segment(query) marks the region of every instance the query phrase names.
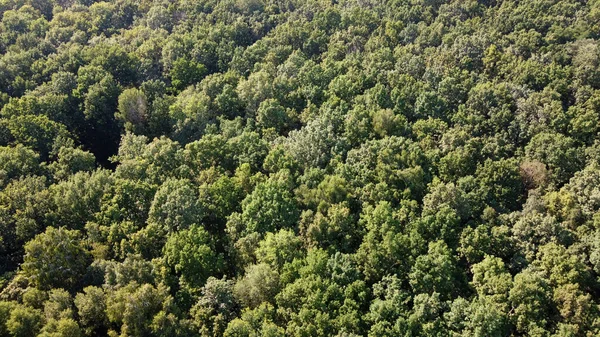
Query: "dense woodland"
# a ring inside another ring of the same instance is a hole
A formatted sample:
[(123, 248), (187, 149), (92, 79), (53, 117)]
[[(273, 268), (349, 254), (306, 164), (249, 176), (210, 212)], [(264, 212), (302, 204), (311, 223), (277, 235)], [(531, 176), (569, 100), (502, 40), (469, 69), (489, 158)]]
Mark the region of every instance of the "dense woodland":
[(0, 0), (0, 337), (162, 336), (166, 337), (473, 336), (599, 337), (600, 331), (600, 0), (219, 0)]

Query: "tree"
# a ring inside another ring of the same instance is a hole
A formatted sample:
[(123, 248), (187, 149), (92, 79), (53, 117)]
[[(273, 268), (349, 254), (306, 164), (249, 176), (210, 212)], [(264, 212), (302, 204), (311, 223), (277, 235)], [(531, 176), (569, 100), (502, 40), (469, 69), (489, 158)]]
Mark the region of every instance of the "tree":
[(298, 206), (291, 192), (289, 177), (283, 175), (274, 176), (265, 182), (258, 184), (252, 193), (245, 198), (242, 203), (242, 219), (245, 224), (245, 233), (249, 234), (255, 232), (261, 233), (270, 232), (283, 228), (287, 228), (294, 225), (297, 221), (299, 216)]
[(22, 176), (35, 173), (39, 171), (39, 155), (30, 149), (22, 145), (18, 145), (13, 147), (0, 147), (0, 186), (4, 186), (12, 179)]
[(386, 336), (395, 332), (394, 327), (397, 329), (409, 311), (408, 303), (411, 297), (407, 290), (403, 288), (402, 281), (395, 275), (389, 275), (384, 277), (372, 287), (373, 296), (366, 319), (370, 325), (369, 334), (376, 336)]
[(137, 254), (128, 254), (122, 262), (114, 261), (98, 261), (93, 264), (92, 268), (96, 269), (97, 272), (102, 272), (103, 274), (104, 284), (113, 288), (118, 288), (123, 287), (133, 282), (140, 284), (144, 284), (146, 283), (153, 284), (157, 282), (155, 273), (153, 273), (153, 269), (159, 268), (163, 268), (165, 264), (161, 264), (162, 261), (155, 261), (155, 264), (148, 260)]
[(230, 171), (233, 167), (233, 157), (234, 153), (227, 141), (227, 139), (220, 135), (213, 135), (209, 134), (204, 136), (199, 140), (186, 144), (183, 154), (186, 164), (195, 172), (212, 167), (219, 167)]
[(302, 257), (302, 242), (291, 229), (282, 229), (275, 233), (268, 232), (260, 243), (256, 251), (256, 255), (259, 263), (266, 263), (276, 270), (280, 270), (286, 263), (292, 263), (294, 259)]
[(592, 304), (591, 295), (587, 293), (574, 284), (568, 284), (555, 288), (553, 299), (562, 318), (558, 326), (557, 330), (567, 329), (573, 331), (573, 333), (584, 333), (584, 331), (592, 331), (597, 328), (592, 318), (596, 311)]
[(194, 60), (189, 60), (185, 58), (179, 58), (174, 62), (170, 71), (171, 82), (174, 89), (177, 90), (182, 90), (192, 84), (199, 83), (207, 73), (206, 67), (201, 63), (197, 62)]
[(22, 305), (16, 305), (11, 312), (10, 317), (6, 323), (7, 329), (11, 336), (17, 337), (36, 336), (42, 327), (43, 317), (41, 311)]
[(488, 255), (497, 256), (507, 258), (514, 255), (517, 250), (515, 240), (511, 237), (510, 229), (506, 226), (493, 226), (490, 224), (484, 224), (473, 228), (468, 226), (462, 231), (458, 249), (460, 255), (464, 257), (471, 264), (480, 262)]
[(357, 252), (357, 256), (366, 279), (374, 281), (379, 280), (392, 270), (396, 273), (401, 274), (405, 274), (409, 271), (411, 260), (410, 244), (408, 236), (400, 231), (402, 220), (403, 212), (395, 212), (389, 202), (381, 202), (375, 207), (370, 206), (365, 208), (361, 217), (361, 222), (367, 231)]
[(105, 294), (101, 288), (93, 286), (89, 286), (84, 288), (82, 293), (79, 293), (75, 296), (74, 303), (77, 309), (77, 313), (79, 317), (79, 321), (83, 327), (86, 334), (91, 335), (95, 332), (98, 333), (104, 331), (107, 322)]
[(234, 288), (234, 292), (237, 298), (243, 306), (253, 308), (258, 307), (261, 303), (266, 302), (273, 303), (275, 295), (279, 292), (279, 275), (275, 269), (264, 263), (260, 264), (252, 265), (247, 268), (244, 277), (237, 282)]
[(301, 234), (309, 247), (319, 247), (330, 250), (332, 252), (351, 252), (357, 247), (362, 236), (362, 229), (358, 225), (346, 203), (335, 204), (328, 208), (325, 214), (318, 212), (314, 215), (312, 211), (307, 211), (302, 214), (300, 225)]
[(53, 320), (58, 321), (62, 319), (72, 319), (74, 316), (73, 303), (73, 299), (67, 291), (63, 289), (53, 289), (48, 292), (48, 300), (44, 304), (44, 312), (47, 321)]
[[(90, 60), (90, 65), (100, 67), (112, 75), (116, 81), (125, 86), (129, 85), (135, 81), (137, 76), (138, 59), (136, 55), (132, 53), (128, 53), (123, 46), (116, 44), (111, 44), (99, 43), (91, 48), (86, 49), (84, 56), (85, 57)], [(111, 10), (109, 5), (107, 9), (104, 4), (94, 4), (89, 7), (94, 7), (101, 12), (111, 15)]]
[(258, 133), (254, 132), (245, 131), (240, 134), (228, 140), (228, 146), (232, 151), (234, 159), (238, 166), (248, 163), (253, 170), (257, 170), (262, 167), (262, 163), (267, 154), (268, 150), (266, 141), (260, 137)]
[(423, 194), (426, 176), (421, 165), (425, 165), (425, 159), (423, 153), (416, 144), (406, 138), (393, 136), (384, 138), (380, 140), (372, 140), (362, 144), (359, 148), (349, 151), (344, 165), (340, 167), (341, 174), (354, 188), (358, 189), (363, 197), (363, 201), (367, 201), (375, 203), (380, 200), (399, 200), (410, 197), (418, 198)]
[(429, 242), (428, 254), (417, 257), (409, 275), (409, 281), (414, 293), (418, 294), (425, 293), (430, 295), (435, 293), (442, 298), (450, 298), (453, 292), (457, 291), (455, 285), (460, 283), (458, 271), (454, 260), (446, 244), (443, 241)]
[(90, 172), (95, 168), (96, 162), (95, 156), (91, 153), (78, 148), (68, 147), (61, 147), (58, 151), (57, 160), (48, 166), (53, 173), (54, 178), (58, 180), (66, 180), (77, 172), (84, 171)]
[(144, 133), (148, 118), (148, 103), (147, 98), (143, 91), (136, 88), (131, 88), (123, 91), (118, 98), (118, 112), (115, 114), (115, 118), (122, 123), (123, 123), (126, 131), (138, 134)]
[(6, 120), (6, 126), (15, 142), (29, 147), (38, 152), (42, 159), (47, 159), (52, 151), (54, 146), (61, 140), (70, 138), (70, 135), (65, 126), (50, 119), (46, 116), (42, 115), (37, 116), (33, 115), (25, 115), (21, 116), (16, 116)]
[(587, 284), (589, 281), (589, 267), (582, 263), (576, 254), (570, 254), (565, 247), (554, 242), (551, 242), (539, 248), (537, 259), (533, 264), (544, 278), (548, 280), (550, 285), (553, 287), (563, 286), (567, 284)]
[(373, 113), (372, 117), (373, 123), (373, 128), (376, 134), (383, 138), (389, 136), (400, 136), (404, 134), (407, 126), (407, 122), (404, 116), (394, 114), (393, 110), (389, 109), (383, 109), (377, 111)]
[(164, 256), (168, 265), (174, 269), (176, 273), (181, 275), (181, 279), (184, 284), (188, 284), (193, 287), (199, 287), (203, 285), (209, 276), (217, 274), (223, 269), (223, 258), (215, 250), (208, 233), (201, 226), (193, 225), (186, 229), (182, 230), (169, 236), (164, 247)]
[(167, 232), (171, 232), (188, 228), (194, 224), (199, 224), (202, 218), (202, 211), (198, 204), (197, 191), (188, 180), (183, 180), (169, 179), (162, 184), (157, 191), (152, 202), (148, 215), (148, 222), (157, 224), (164, 228)]
[(283, 146), (279, 145), (271, 149), (267, 155), (264, 160), (263, 169), (269, 172), (274, 173), (284, 169), (288, 170), (293, 174), (298, 171), (300, 165)]
[(202, 289), (201, 296), (198, 301), (191, 310), (194, 319), (194, 323), (202, 336), (214, 336), (222, 335), (226, 328), (228, 323), (237, 316), (238, 305), (233, 293), (234, 282), (231, 280), (221, 279), (217, 279), (213, 277), (209, 277)]
[(148, 142), (148, 138), (144, 136), (138, 136), (128, 133), (122, 136), (121, 143), (117, 155), (113, 160), (118, 160), (120, 164), (115, 171), (117, 177), (134, 180), (143, 180), (153, 184), (162, 184), (170, 177), (179, 177), (180, 167), (182, 164), (182, 155), (179, 143), (163, 136)]
[(255, 116), (257, 110), (261, 102), (273, 97), (272, 78), (266, 71), (257, 71), (250, 74), (246, 80), (240, 81), (237, 87), (237, 91), (239, 96), (245, 104), (246, 110), (248, 116)]
[(599, 60), (598, 55), (598, 44), (590, 40), (582, 40), (577, 45), (577, 51), (573, 61), (576, 73), (575, 77), (579, 79), (584, 83), (596, 88), (600, 85), (600, 80), (598, 72), (598, 65)]
[(0, 248), (3, 253), (2, 264), (4, 272), (16, 269), (17, 265), (21, 262), (23, 253), (23, 245), (30, 240), (37, 234), (43, 231), (48, 223), (48, 214), (51, 208), (50, 195), (47, 186), (47, 181), (44, 177), (34, 176), (29, 176), (14, 181), (7, 185), (0, 193), (0, 236), (3, 238), (0, 241)]
[(2, 301), (0, 303), (0, 333), (5, 336), (9, 335), (9, 331), (7, 326), (6, 325), (7, 322), (10, 318), (11, 313), (17, 304), (17, 303), (14, 302)]
[(198, 139), (204, 132), (205, 127), (216, 117), (210, 106), (210, 97), (203, 92), (192, 86), (190, 86), (177, 95), (175, 102), (169, 108), (169, 116), (173, 119), (174, 124), (172, 137), (176, 140), (185, 143)]
[(21, 268), (25, 276), (30, 278), (30, 283), (43, 289), (59, 288), (74, 289), (81, 284), (82, 279), (91, 261), (91, 256), (81, 240), (80, 232), (73, 230), (68, 230), (63, 227), (57, 229), (53, 227), (48, 227), (45, 232), (38, 235), (32, 240), (25, 245), (25, 257)]
[(248, 337), (257, 336), (280, 337), (285, 336), (283, 328), (279, 327), (273, 322), (276, 310), (271, 304), (263, 303), (258, 308), (252, 309), (248, 309), (241, 313), (241, 317), (233, 320), (228, 324), (223, 336), (228, 337)]
[(535, 212), (530, 214), (526, 214), (516, 219), (516, 221), (512, 226), (512, 233), (514, 242), (520, 249), (520, 253), (525, 255), (526, 258), (533, 262), (538, 252), (538, 249), (544, 245), (549, 243), (553, 240), (559, 239), (564, 240), (563, 238), (567, 235), (562, 227), (554, 217)]
[(515, 103), (511, 93), (510, 83), (503, 83), (481, 82), (474, 86), (469, 92), (467, 101), (452, 118), (463, 125), (470, 125), (474, 132), (478, 135), (491, 132), (497, 132), (510, 131), (509, 126), (511, 121), (511, 117), (515, 109)]
[(480, 297), (489, 296), (496, 302), (506, 306), (509, 292), (511, 289), (513, 284), (511, 275), (508, 272), (505, 265), (501, 259), (487, 255), (480, 263), (475, 264), (472, 268), (473, 276), (472, 283)]
[(568, 181), (572, 177), (575, 172), (579, 171), (582, 167), (581, 152), (572, 139), (561, 134), (543, 133), (539, 133), (531, 139), (530, 143), (525, 148), (525, 152), (528, 158), (539, 161), (546, 165), (550, 173), (553, 182), (558, 186), (560, 186)]
[(443, 314), (449, 329), (463, 335), (484, 337), (483, 336), (507, 336), (513, 328), (509, 321), (509, 314), (493, 300), (485, 296), (483, 297), (475, 297), (471, 303), (460, 297), (452, 302), (449, 312)]
[(579, 205), (584, 216), (588, 217), (592, 216), (595, 211), (599, 209), (600, 205), (600, 201), (598, 198), (598, 190), (596, 182), (600, 179), (600, 174), (598, 174), (598, 164), (592, 163), (584, 168), (584, 169), (576, 173), (570, 181), (566, 189), (571, 192)]
[(92, 172), (81, 171), (69, 177), (69, 179), (53, 185), (50, 189), (52, 204), (52, 208), (51, 219), (69, 228), (82, 229), (86, 222), (92, 220), (94, 216), (101, 208), (101, 202), (103, 197), (108, 191), (113, 182), (113, 178), (108, 170), (100, 169)]
[(226, 223), (226, 219), (231, 213), (241, 211), (241, 202), (245, 196), (245, 192), (235, 178), (229, 177), (223, 175), (218, 178), (213, 183), (204, 183), (199, 188), (199, 199), (200, 207), (206, 210), (206, 215), (208, 219), (205, 223), (213, 225), (217, 228)]
[[(121, 334), (136, 337), (145, 336), (156, 333), (160, 325), (155, 324), (172, 314), (174, 309), (173, 304), (173, 298), (169, 295), (168, 290), (163, 284), (157, 287), (147, 284), (139, 285), (133, 282), (108, 294), (106, 302), (106, 312), (109, 322), (117, 326)], [(139, 303), (145, 303), (141, 307)], [(113, 331), (112, 334), (118, 333)]]
[(268, 99), (260, 103), (257, 112), (256, 120), (258, 125), (264, 129), (273, 128), (276, 132), (280, 133), (286, 129), (289, 125), (290, 121), (287, 113), (284, 107), (280, 105), (276, 99)]
[(510, 290), (509, 299), (513, 307), (513, 312), (512, 320), (518, 331), (524, 333), (538, 331), (543, 332), (549, 322), (548, 320), (549, 316), (551, 296), (549, 286), (546, 280), (533, 270), (527, 269), (515, 276), (513, 288)]
[(440, 294), (434, 292), (431, 294), (424, 293), (416, 295), (413, 300), (414, 302), (412, 311), (406, 320), (399, 322), (398, 327), (395, 327), (399, 333), (410, 333), (418, 335), (433, 335), (433, 336), (442, 334), (444, 329), (442, 318), (442, 314), (445, 309), (445, 304), (440, 298)]
[(320, 167), (326, 165), (330, 159), (333, 150), (339, 142), (338, 138), (334, 132), (334, 126), (332, 121), (324, 116), (309, 122), (299, 130), (295, 130), (290, 132), (284, 144), (285, 147), (297, 162), (304, 167)]
[(156, 29), (163, 28), (167, 30), (170, 30), (172, 26), (171, 18), (167, 8), (163, 5), (155, 5), (150, 8), (148, 12), (146, 20), (146, 24), (152, 29)]
[(520, 175), (518, 166), (515, 160), (508, 159), (497, 161), (493, 161), (488, 159), (482, 165), (477, 168), (476, 176), (480, 186), (481, 191), (488, 205), (503, 211), (513, 210), (517, 209), (523, 196), (524, 188)]
[(83, 112), (86, 122), (84, 143), (90, 147), (95, 155), (101, 160), (106, 160), (110, 155), (114, 153), (117, 147), (119, 133), (114, 114), (117, 109), (117, 100), (120, 90), (118, 84), (111, 75), (106, 75), (99, 80), (88, 87), (83, 97)]
[(341, 204), (350, 200), (351, 200), (351, 188), (347, 180), (338, 175), (325, 175), (315, 188), (310, 188), (306, 183), (301, 185), (296, 191), (303, 203), (312, 209), (318, 210), (322, 212), (326, 212), (331, 207), (335, 204)]
[(41, 331), (41, 333), (37, 336), (46, 337), (61, 337), (65, 336), (72, 337), (79, 337), (84, 336), (82, 332), (76, 321), (70, 318), (64, 318), (59, 320), (52, 320), (48, 321)]
[(150, 207), (158, 186), (146, 182), (122, 179), (116, 179), (110, 190), (103, 196), (100, 213), (96, 213), (95, 219), (100, 223), (108, 225), (121, 222), (129, 221), (141, 228), (146, 223)]

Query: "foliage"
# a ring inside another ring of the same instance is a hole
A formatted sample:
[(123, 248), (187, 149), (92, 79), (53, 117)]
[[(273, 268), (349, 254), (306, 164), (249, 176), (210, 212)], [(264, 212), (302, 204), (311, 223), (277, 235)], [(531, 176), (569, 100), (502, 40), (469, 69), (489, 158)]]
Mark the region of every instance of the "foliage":
[(38, 235), (25, 245), (25, 257), (22, 266), (23, 274), (30, 278), (32, 284), (43, 289), (60, 288), (73, 289), (79, 285), (83, 277), (90, 262), (90, 258), (89, 253), (80, 238), (80, 234), (78, 231), (68, 230), (63, 227), (57, 229), (53, 227), (48, 227), (45, 232)]
[(552, 0), (395, 0), (312, 0), (94, 1), (0, 0), (0, 336), (167, 336), (171, 337), (304, 336), (492, 336), (587, 337), (600, 336), (600, 219), (600, 0)]

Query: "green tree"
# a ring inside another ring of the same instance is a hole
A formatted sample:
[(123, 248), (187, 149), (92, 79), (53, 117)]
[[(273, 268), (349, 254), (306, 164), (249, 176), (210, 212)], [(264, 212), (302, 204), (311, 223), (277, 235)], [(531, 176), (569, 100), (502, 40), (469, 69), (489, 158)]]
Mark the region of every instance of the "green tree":
[(40, 310), (35, 309), (22, 305), (17, 305), (11, 310), (10, 317), (6, 323), (7, 329), (11, 336), (17, 337), (36, 336), (42, 327), (43, 321), (43, 316)]
[(14, 302), (2, 301), (0, 303), (0, 333), (5, 336), (9, 336), (9, 331), (7, 326), (6, 325), (6, 324), (10, 318), (11, 313), (17, 304), (17, 303)]
[(32, 176), (28, 176), (14, 181), (7, 185), (0, 193), (0, 238), (0, 248), (2, 252), (2, 268), (4, 272), (15, 269), (22, 259), (23, 253), (23, 245), (43, 230), (48, 223), (48, 214), (51, 208), (50, 195), (47, 186), (47, 181), (44, 177)]
[(114, 115), (117, 108), (117, 100), (120, 90), (118, 84), (111, 75), (106, 75), (101, 79), (88, 87), (83, 97), (83, 113), (87, 123), (84, 134), (86, 137), (82, 140), (91, 148), (93, 153), (97, 155), (99, 159), (106, 160), (109, 156), (115, 152), (118, 143), (119, 131)]
[(73, 303), (73, 299), (67, 291), (63, 289), (53, 289), (48, 292), (48, 300), (44, 304), (44, 313), (48, 321), (52, 320), (69, 319), (74, 317)]
[(363, 270), (366, 279), (374, 281), (379, 280), (392, 270), (400, 274), (406, 274), (412, 261), (410, 249), (409, 237), (400, 230), (403, 218), (403, 212), (394, 212), (394, 210), (389, 202), (381, 202), (375, 207), (370, 206), (365, 208), (361, 217), (361, 221), (366, 230), (363, 240), (357, 252), (357, 257)]
[(487, 255), (482, 262), (475, 264), (472, 268), (473, 276), (472, 283), (476, 290), (479, 296), (491, 296), (500, 303), (506, 304), (506, 300), (508, 299), (508, 294), (511, 289), (513, 284), (511, 275), (509, 274), (503, 261), (496, 257), (494, 257)]
[[(139, 285), (135, 283), (131, 283), (126, 286), (113, 291), (107, 295), (106, 306), (106, 313), (109, 321), (117, 327), (122, 335), (127, 335), (137, 337), (145, 336), (156, 333), (156, 328), (160, 327), (159, 322), (166, 316), (172, 315), (174, 309), (173, 302), (173, 298), (169, 295), (168, 290), (165, 286), (161, 285), (155, 287), (149, 284)], [(145, 303), (141, 307), (139, 303)], [(111, 334), (117, 334), (114, 330)]]
[(91, 335), (94, 333), (100, 333), (105, 330), (107, 322), (105, 293), (101, 288), (93, 286), (89, 286), (84, 288), (82, 293), (78, 293), (75, 297), (74, 302), (75, 306), (76, 306), (80, 324), (82, 325), (86, 334)]
[(275, 295), (279, 292), (279, 273), (266, 263), (261, 263), (263, 264), (252, 265), (247, 268), (244, 277), (237, 282), (234, 288), (234, 292), (240, 303), (246, 307), (254, 308), (265, 302), (273, 303)]
[(162, 184), (157, 191), (152, 202), (148, 215), (148, 222), (157, 224), (164, 228), (168, 232), (176, 231), (182, 229), (186, 229), (195, 224), (199, 224), (202, 216), (202, 211), (198, 204), (198, 200), (197, 191), (189, 181), (183, 180), (169, 179)]
[(187, 229), (171, 234), (168, 238), (164, 247), (164, 256), (168, 265), (174, 269), (176, 273), (181, 275), (182, 282), (193, 287), (199, 287), (203, 285), (209, 276), (218, 274), (223, 268), (223, 257), (215, 251), (214, 246), (208, 233), (200, 226), (193, 225)]
[(287, 228), (296, 224), (299, 215), (298, 207), (291, 190), (289, 178), (283, 175), (274, 176), (265, 182), (258, 184), (253, 192), (244, 199), (242, 203), (242, 219), (245, 224), (245, 233), (259, 232), (258, 233), (272, 232), (282, 228)]
[(84, 275), (91, 261), (91, 257), (89, 253), (81, 239), (81, 235), (78, 231), (68, 230), (62, 227), (58, 229), (52, 227), (48, 227), (45, 232), (38, 235), (32, 240), (25, 245), (25, 256), (24, 261), (21, 267), (24, 275), (29, 278), (31, 283), (43, 289), (59, 288), (74, 289), (81, 284)]
[(182, 90), (192, 84), (200, 82), (207, 73), (206, 67), (201, 63), (197, 62), (194, 60), (189, 60), (185, 58), (178, 58), (173, 64), (169, 74), (171, 79), (172, 86), (177, 90)]
[[(240, 185), (234, 177), (228, 177), (223, 175), (211, 183), (204, 183), (199, 188), (199, 201), (201, 208), (206, 210), (206, 216), (208, 217), (207, 224), (225, 224), (227, 216), (234, 212), (242, 211), (240, 205), (245, 195), (245, 193)], [(221, 226), (214, 226), (218, 228)]]
[(70, 137), (69, 133), (64, 125), (56, 122), (43, 115), (24, 115), (22, 116), (16, 116), (6, 120), (6, 126), (15, 142), (29, 147), (38, 152), (43, 159), (47, 159), (58, 141)]
[(194, 323), (202, 336), (218, 336), (222, 335), (230, 321), (236, 317), (238, 309), (238, 305), (234, 295), (233, 288), (234, 284), (233, 280), (217, 279), (213, 277), (209, 277), (202, 289), (202, 294), (198, 301), (191, 310), (191, 313), (194, 318)]
[(362, 237), (363, 232), (357, 223), (346, 203), (335, 204), (328, 208), (325, 214), (318, 212), (315, 214), (311, 211), (307, 211), (302, 214), (300, 224), (300, 230), (303, 237), (309, 247), (320, 247), (328, 250), (332, 252), (351, 252), (359, 245), (359, 241)]
[(51, 219), (64, 226), (71, 228), (82, 229), (87, 221), (92, 220), (94, 216), (101, 208), (101, 202), (103, 197), (108, 191), (113, 182), (113, 178), (108, 170), (100, 169), (92, 172), (88, 172), (82, 171), (70, 176), (68, 180), (60, 182), (51, 186), (50, 191), (53, 204)]
[(510, 290), (509, 299), (513, 307), (512, 323), (516, 325), (517, 331), (524, 333), (535, 333), (544, 332), (549, 322), (549, 315), (552, 308), (550, 304), (551, 298), (550, 288), (547, 281), (532, 269), (526, 269), (514, 277), (514, 287)]
[(293, 231), (289, 229), (282, 229), (275, 233), (268, 232), (260, 243), (256, 251), (257, 259), (259, 263), (266, 263), (277, 270), (281, 270), (284, 265), (288, 263), (292, 263), (294, 259), (302, 257), (302, 242), (299, 237), (297, 237)]
[(104, 194), (101, 203), (101, 211), (94, 216), (98, 222), (107, 225), (125, 221), (129, 221), (133, 223), (137, 226), (142, 227), (146, 222), (150, 208), (158, 186), (146, 182), (122, 179), (115, 179), (111, 189)]
[(128, 133), (122, 136), (120, 147), (117, 154), (114, 159), (119, 161), (120, 165), (115, 170), (116, 176), (127, 179), (145, 181), (152, 184), (162, 184), (170, 177), (178, 177), (182, 163), (182, 155), (179, 143), (168, 138), (164, 137), (156, 138), (149, 142), (147, 137)]
[(346, 160), (345, 165), (341, 166), (341, 174), (362, 196), (363, 201), (376, 202), (382, 200), (392, 201), (410, 197), (419, 199), (425, 188), (425, 182), (426, 176), (422, 166), (426, 163), (423, 153), (419, 148), (417, 144), (405, 138), (393, 136), (384, 138), (380, 140), (372, 140), (362, 144), (359, 148), (349, 151)]
[(213, 135), (209, 134), (204, 136), (199, 140), (186, 144), (183, 154), (185, 162), (192, 170), (197, 171), (210, 168), (211, 167), (220, 167), (227, 170), (233, 169), (233, 151), (228, 143), (226, 138), (220, 135)]
[(334, 131), (334, 126), (332, 121), (324, 117), (312, 120), (299, 130), (295, 130), (290, 132), (284, 144), (285, 147), (296, 161), (303, 167), (318, 167), (326, 165), (329, 161), (332, 155), (332, 151), (339, 141)]
[(442, 298), (450, 298), (457, 290), (456, 285), (460, 284), (459, 280), (460, 276), (456, 263), (450, 251), (445, 243), (441, 241), (437, 241), (429, 243), (428, 254), (417, 257), (409, 275), (409, 281), (413, 291), (417, 294), (424, 293), (431, 294), (436, 293)]
[(90, 172), (95, 168), (96, 162), (95, 156), (91, 153), (78, 148), (66, 147), (61, 147), (58, 151), (57, 160), (50, 164), (49, 168), (52, 172), (55, 179), (58, 180), (66, 180), (77, 172), (84, 171)]
[(270, 303), (263, 303), (258, 308), (252, 309), (247, 309), (241, 313), (241, 317), (234, 319), (228, 324), (223, 336), (228, 337), (250, 337), (257, 336), (280, 337), (285, 336), (285, 332), (283, 328), (279, 327), (273, 322), (276, 312), (275, 308)]
[(4, 146), (0, 147), (0, 186), (4, 186), (12, 179), (39, 172), (39, 155), (30, 149), (22, 145), (17, 145), (13, 147), (6, 147)]
[(185, 143), (198, 139), (203, 134), (206, 127), (210, 122), (213, 122), (216, 116), (214, 111), (211, 110), (210, 99), (211, 98), (194, 86), (190, 86), (178, 94), (175, 101), (169, 108), (169, 116), (174, 122), (172, 137), (176, 140)]
[(148, 101), (144, 92), (136, 88), (131, 88), (123, 91), (118, 98), (118, 110), (115, 116), (117, 120), (123, 123), (126, 131), (138, 134), (144, 133), (148, 119)]
[(256, 119), (258, 125), (264, 129), (273, 128), (276, 132), (280, 133), (286, 129), (289, 125), (290, 121), (287, 113), (284, 107), (280, 105), (276, 99), (268, 99), (262, 102), (261, 102), (259, 107), (258, 107)]
[(48, 321), (44, 327), (42, 328), (41, 333), (37, 336), (44, 337), (79, 337), (84, 336), (82, 332), (76, 321), (70, 318), (64, 318), (59, 320), (52, 320)]
[(525, 152), (528, 157), (532, 159), (537, 160), (545, 164), (549, 170), (553, 182), (558, 186), (560, 186), (568, 181), (572, 177), (574, 173), (582, 169), (582, 157), (581, 152), (574, 141), (570, 138), (560, 134), (544, 133), (540, 133), (533, 137), (530, 142), (525, 148)]
[(519, 209), (518, 208), (523, 197), (524, 187), (519, 171), (519, 167), (514, 159), (506, 159), (495, 161), (489, 159), (477, 168), (476, 176), (480, 186), (480, 189), (488, 205), (503, 211)]

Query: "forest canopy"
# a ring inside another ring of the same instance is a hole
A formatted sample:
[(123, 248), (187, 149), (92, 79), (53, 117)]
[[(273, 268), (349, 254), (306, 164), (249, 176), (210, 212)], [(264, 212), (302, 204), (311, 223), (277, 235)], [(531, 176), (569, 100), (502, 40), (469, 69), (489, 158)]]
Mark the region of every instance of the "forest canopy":
[(0, 337), (149, 337), (314, 337), (471, 336), (600, 337), (600, 0), (111, 0), (0, 0)]

